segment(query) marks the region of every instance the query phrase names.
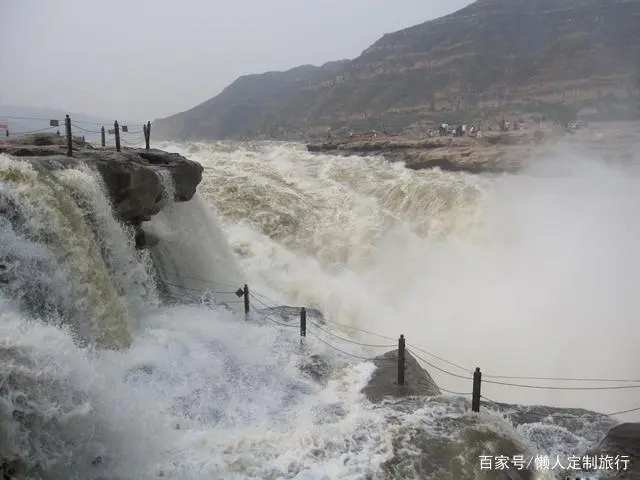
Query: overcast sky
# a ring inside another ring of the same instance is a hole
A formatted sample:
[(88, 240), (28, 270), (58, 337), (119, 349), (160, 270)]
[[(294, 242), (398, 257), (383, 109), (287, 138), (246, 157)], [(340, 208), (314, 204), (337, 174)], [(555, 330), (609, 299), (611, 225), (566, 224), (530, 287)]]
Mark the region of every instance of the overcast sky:
[(0, 0), (0, 105), (46, 106), (112, 118), (125, 118), (131, 120), (151, 120), (188, 109), (214, 96), (241, 74), (287, 69), (302, 64), (321, 64), (327, 61), (355, 57), (383, 34), (428, 20), (456, 10), (471, 0), (234, 0), (222, 2), (217, 0)]

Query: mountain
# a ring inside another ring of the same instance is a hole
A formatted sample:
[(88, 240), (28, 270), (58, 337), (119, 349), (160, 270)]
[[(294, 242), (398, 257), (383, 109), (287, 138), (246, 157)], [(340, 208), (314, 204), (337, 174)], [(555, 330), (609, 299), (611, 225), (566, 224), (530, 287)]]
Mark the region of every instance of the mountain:
[(188, 111), (154, 122), (156, 135), (166, 138), (187, 139), (213, 139), (246, 137), (295, 138), (342, 127), (357, 130), (385, 127), (398, 130), (419, 121), (442, 122), (484, 117), (516, 111), (562, 116), (567, 108), (573, 111), (586, 107), (604, 119), (628, 118), (638, 114), (640, 79), (640, 0), (479, 0), (453, 14), (385, 35), (352, 61), (342, 61), (318, 67), (305, 66), (286, 71), (241, 77), (216, 97)]
[(271, 72), (242, 76), (226, 88), (217, 96), (185, 112), (154, 122), (152, 126), (152, 134), (155, 138), (178, 139), (228, 138), (241, 135), (248, 136), (257, 135), (264, 125), (272, 122), (278, 115), (294, 113), (288, 111), (287, 106), (294, 97), (307, 95), (310, 88), (335, 77), (348, 64), (347, 60), (326, 63), (320, 67), (309, 65), (299, 66), (285, 72)]

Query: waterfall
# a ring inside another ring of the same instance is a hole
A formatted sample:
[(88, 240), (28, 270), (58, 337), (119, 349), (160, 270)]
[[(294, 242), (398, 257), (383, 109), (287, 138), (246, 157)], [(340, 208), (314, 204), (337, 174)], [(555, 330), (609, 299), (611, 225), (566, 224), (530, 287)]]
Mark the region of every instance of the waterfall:
[[(198, 194), (190, 202), (176, 203), (169, 168), (156, 167), (166, 199), (164, 210), (140, 227), (150, 238), (116, 220), (100, 178), (73, 159), (58, 163), (59, 157), (32, 161), (0, 155), (0, 477), (46, 480), (253, 478), (471, 478), (481, 474), (479, 457), (487, 453), (566, 460), (595, 446), (618, 419), (580, 410), (514, 404), (550, 401), (614, 412), (634, 407), (634, 390), (603, 391), (601, 396), (515, 389), (484, 381), (482, 395), (509, 405), (483, 401), (480, 415), (471, 412), (467, 395), (451, 393), (439, 397), (394, 399), (373, 406), (362, 393), (376, 367), (365, 359), (393, 349), (396, 335), (405, 331), (412, 353), (433, 357), (432, 378), (446, 392), (469, 392), (468, 365), (478, 364), (488, 373), (581, 377), (586, 374), (606, 377), (613, 364), (618, 378), (637, 378), (637, 362), (633, 363), (635, 288), (640, 257), (635, 247), (640, 229), (632, 220), (639, 204), (634, 173), (599, 170), (572, 178), (505, 177), (489, 178), (435, 171), (415, 172), (372, 158), (311, 156), (296, 146), (268, 145), (259, 149), (199, 145), (196, 151), (205, 168)], [(309, 316), (304, 341), (286, 316), (297, 309), (273, 309), (268, 319), (256, 314), (251, 322), (217, 303), (242, 311), (242, 299), (233, 293), (245, 282), (219, 224), (223, 222), (242, 259), (253, 290), (302, 306), (317, 306), (328, 320), (322, 328)], [(567, 358), (563, 346), (587, 325), (590, 335), (581, 335)], [(603, 332), (624, 331), (620, 341), (602, 342)], [(160, 305), (156, 281), (161, 291), (179, 302)], [(205, 297), (214, 302), (180, 304)], [(504, 342), (507, 334), (525, 339)]]
[(212, 293), (217, 304), (225, 304), (235, 311), (241, 311), (242, 299), (233, 293), (244, 285), (244, 281), (214, 210), (197, 194), (188, 202), (171, 204), (143, 225), (146, 230), (159, 237), (160, 241), (151, 248), (156, 267), (170, 297), (176, 299), (186, 299), (197, 298), (208, 292)]
[(128, 307), (134, 317), (138, 317), (147, 307), (157, 306), (158, 302), (153, 264), (150, 254), (145, 250), (135, 251), (134, 229), (120, 223), (114, 218), (111, 204), (104, 193), (105, 189), (102, 178), (85, 167), (78, 169), (63, 170), (58, 173), (59, 180), (73, 192), (78, 205), (94, 231), (104, 259), (120, 294), (124, 296)]
[[(152, 250), (135, 250), (135, 229), (116, 220), (101, 176), (80, 162), (71, 168), (63, 168), (55, 162), (35, 163), (0, 154), (0, 476), (9, 475), (13, 465), (29, 477), (55, 480), (70, 478), (69, 472), (83, 472), (79, 478), (92, 478), (102, 470), (118, 468), (137, 479), (152, 474), (146, 466), (136, 471), (138, 457), (150, 461), (162, 450), (154, 446), (141, 415), (152, 407), (129, 404), (124, 400), (130, 396), (127, 367), (119, 367), (128, 352), (110, 351), (136, 347), (132, 341), (162, 317), (156, 285), (158, 269), (164, 284), (175, 284), (173, 295), (193, 299), (198, 292), (211, 291), (216, 301), (236, 308), (243, 301), (231, 292), (244, 284), (216, 218), (199, 197), (184, 204), (173, 203), (174, 187), (168, 171), (156, 170), (164, 188), (167, 209), (146, 225), (157, 232), (162, 241)], [(158, 419), (168, 404), (159, 402), (153, 414)], [(204, 309), (205, 313), (220, 319), (222, 309)], [(159, 438), (174, 431), (158, 423)], [(135, 372), (139, 349), (128, 361)], [(125, 414), (127, 419), (115, 425), (111, 421)], [(207, 279), (195, 284), (193, 278)]]
[(34, 169), (31, 163), (0, 155), (0, 260), (2, 280), (0, 286), (20, 309), (55, 323), (64, 323), (71, 326), (79, 340), (110, 348), (120, 348), (130, 346), (133, 314), (130, 308), (137, 308), (147, 300), (152, 304), (155, 297), (150, 262), (133, 249), (132, 233), (113, 218), (110, 205), (97, 174), (82, 167), (71, 169)]

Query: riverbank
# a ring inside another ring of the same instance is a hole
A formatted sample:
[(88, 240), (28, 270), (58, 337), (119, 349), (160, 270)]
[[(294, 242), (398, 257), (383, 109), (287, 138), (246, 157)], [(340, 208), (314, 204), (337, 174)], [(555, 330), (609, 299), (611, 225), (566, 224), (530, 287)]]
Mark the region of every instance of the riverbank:
[(309, 152), (342, 155), (381, 155), (390, 161), (404, 161), (407, 168), (417, 170), (437, 167), (449, 171), (466, 171), (472, 173), (495, 172), (516, 172), (523, 168), (527, 158), (537, 146), (550, 137), (558, 137), (558, 132), (538, 130), (521, 132), (491, 132), (479, 137), (434, 137), (420, 138), (379, 134), (367, 137), (346, 137), (331, 139), (325, 142), (308, 144), (307, 148)]

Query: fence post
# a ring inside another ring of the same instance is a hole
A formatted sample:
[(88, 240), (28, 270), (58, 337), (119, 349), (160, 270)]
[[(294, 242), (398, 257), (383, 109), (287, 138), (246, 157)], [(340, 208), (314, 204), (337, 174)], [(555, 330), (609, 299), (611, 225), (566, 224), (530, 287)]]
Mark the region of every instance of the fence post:
[(146, 124), (143, 124), (143, 134), (145, 143), (145, 147), (146, 149), (148, 144), (148, 140), (147, 129)]
[(244, 305), (245, 313), (246, 317), (249, 314), (250, 308), (249, 292), (249, 288), (247, 284), (245, 284), (244, 287), (243, 291), (244, 299)]
[(397, 381), (398, 385), (405, 385), (405, 340), (404, 335), (400, 335), (398, 343), (398, 353), (397, 376)]
[(7, 129), (6, 132), (6, 137), (9, 137), (10, 135), (9, 129)]
[(306, 337), (306, 312), (307, 314), (305, 307), (302, 307), (300, 311), (300, 336), (302, 337)]
[(106, 144), (105, 131), (105, 129), (103, 125), (101, 128), (101, 146), (104, 148)]
[(146, 131), (146, 143), (145, 147), (148, 151), (150, 148), (150, 135), (151, 125), (150, 121), (147, 122)]
[(65, 126), (67, 146), (67, 156), (72, 158), (73, 154), (72, 135), (71, 124), (71, 120), (68, 114), (65, 117)]
[(119, 152), (121, 151), (120, 137), (119, 126), (117, 119), (114, 123), (114, 130), (116, 147), (116, 151)]
[(472, 403), (472, 412), (479, 412), (480, 407), (481, 387), (481, 372), (479, 367), (476, 367), (473, 377)]

